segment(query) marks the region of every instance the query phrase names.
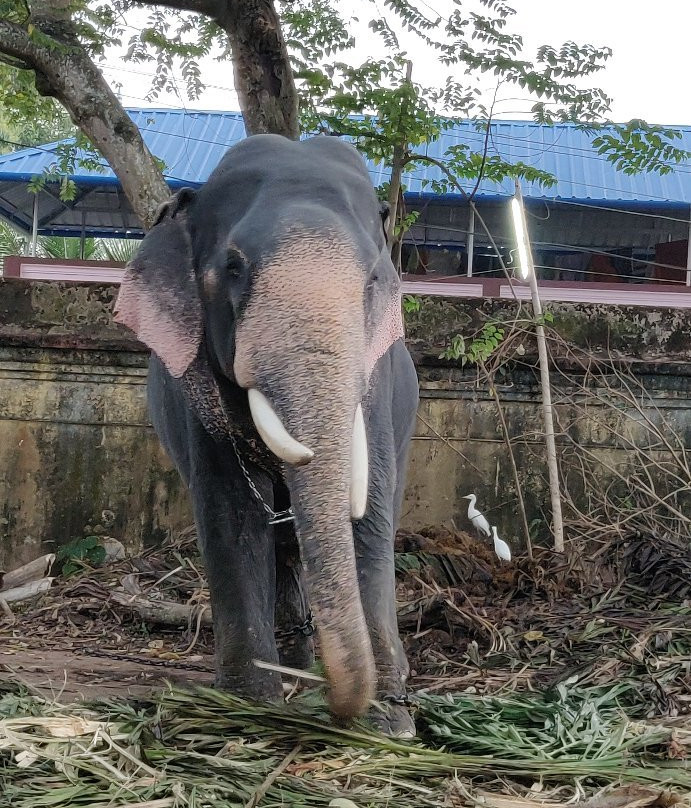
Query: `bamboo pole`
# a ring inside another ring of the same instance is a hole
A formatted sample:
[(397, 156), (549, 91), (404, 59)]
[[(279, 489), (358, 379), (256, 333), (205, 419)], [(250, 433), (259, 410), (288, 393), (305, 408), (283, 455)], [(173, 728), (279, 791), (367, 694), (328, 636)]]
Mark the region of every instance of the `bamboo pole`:
[(545, 333), (542, 321), (542, 308), (525, 218), (522, 194), (518, 180), (515, 181), (515, 199), (518, 205), (522, 227), (522, 233), (516, 227), (520, 259), (524, 276), (526, 276), (530, 286), (532, 302), (536, 323), (536, 332), (540, 372), (544, 428), (552, 514), (552, 524), (555, 552), (564, 552), (564, 540), (558, 465), (554, 429), (554, 423), (549, 364)]
[(466, 239), (467, 265), (467, 277), (472, 277), (473, 273), (474, 242), (475, 238), (475, 209), (474, 205), (469, 205), (468, 233)]

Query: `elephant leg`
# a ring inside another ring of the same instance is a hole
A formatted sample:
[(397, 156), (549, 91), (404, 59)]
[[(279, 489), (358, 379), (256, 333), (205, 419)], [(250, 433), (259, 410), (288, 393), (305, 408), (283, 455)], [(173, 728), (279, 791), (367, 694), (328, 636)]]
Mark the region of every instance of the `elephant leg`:
[(375, 442), (370, 442), (370, 480), (367, 512), (363, 518), (354, 524), (354, 535), (361, 599), (370, 634), (377, 672), (377, 699), (385, 708), (383, 712), (374, 708), (369, 716), (378, 728), (388, 734), (407, 735), (414, 734), (414, 724), (402, 703), (405, 696), (405, 684), (409, 668), (398, 632), (395, 590), (394, 545), (394, 516), (396, 480), (395, 455), (390, 425), (379, 423), (376, 413), (370, 423)]
[(314, 661), (314, 644), (312, 635), (313, 631), (309, 608), (302, 580), (302, 568), (297, 540), (292, 523), (284, 523), (275, 526), (276, 552), (276, 590), (275, 621), (276, 639), (281, 664), (304, 671), (311, 667)]
[(418, 398), (417, 379), (408, 353), (395, 347), (380, 364), (373, 380), (371, 397), (367, 407), (370, 474), (367, 511), (363, 519), (353, 524), (361, 597), (370, 632), (378, 677), (377, 696), (385, 711), (373, 709), (369, 716), (384, 733), (411, 737), (415, 732), (414, 723), (405, 705), (406, 682), (410, 669), (399, 634), (396, 608), (394, 542), (404, 492), (408, 447), (414, 427)]
[(374, 458), (370, 452), (370, 481), (368, 510), (363, 519), (354, 524), (354, 534), (361, 599), (370, 634), (377, 672), (377, 698), (383, 709), (373, 708), (370, 712), (370, 718), (377, 727), (387, 734), (413, 736), (414, 724), (405, 706), (405, 683), (410, 670), (398, 632), (395, 589), (394, 548), (394, 529), (395, 459), (392, 451)]
[[(231, 448), (214, 443), (200, 427), (193, 446), (190, 487), (200, 545), (209, 584), (214, 630), (217, 686), (257, 700), (274, 700), (283, 698), (280, 674), (255, 667), (252, 661), (257, 659), (277, 664), (278, 658), (274, 635), (275, 567), (274, 535), (265, 512), (250, 491)], [(273, 503), (273, 485), (268, 475), (248, 465), (254, 483), (269, 506)]]

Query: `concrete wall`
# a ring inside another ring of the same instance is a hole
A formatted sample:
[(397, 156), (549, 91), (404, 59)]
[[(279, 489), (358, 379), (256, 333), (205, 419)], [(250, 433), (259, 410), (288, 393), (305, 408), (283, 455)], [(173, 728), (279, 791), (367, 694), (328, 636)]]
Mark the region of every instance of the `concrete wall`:
[[(0, 568), (6, 569), (96, 529), (125, 541), (131, 547), (158, 542), (163, 535), (191, 523), (186, 491), (147, 422), (145, 389), (147, 353), (110, 318), (116, 287), (89, 284), (63, 284), (6, 280), (0, 282)], [(474, 490), (507, 539), (519, 541), (515, 492), (495, 402), (475, 371), (438, 358), (440, 350), (454, 333), (472, 334), (484, 318), (509, 316), (512, 304), (496, 302), (426, 300), (419, 313), (409, 318), (410, 344), (418, 364), (421, 386), (420, 422), (413, 445), (403, 523), (411, 529), (452, 520), (465, 527), (465, 493)], [(636, 359), (637, 373), (660, 408), (691, 447), (691, 323), (689, 314), (671, 311), (648, 312), (565, 305), (553, 308), (558, 326), (569, 340), (597, 352), (606, 347)], [(529, 357), (533, 348), (527, 339), (524, 360), (497, 384), (532, 518), (542, 518), (547, 504), (540, 426), (539, 391)], [(594, 414), (574, 424), (578, 440), (620, 465), (627, 463), (628, 449), (615, 443)], [(575, 374), (565, 357), (556, 357), (562, 373), (555, 396), (569, 402), (569, 374)], [(562, 418), (572, 418), (571, 403), (559, 405)]]
[(105, 286), (9, 281), (0, 282), (0, 568), (8, 568), (100, 528), (134, 547), (159, 541), (170, 530), (191, 523), (185, 490), (149, 425), (146, 410), (146, 353), (113, 322), (110, 314), (117, 289)]

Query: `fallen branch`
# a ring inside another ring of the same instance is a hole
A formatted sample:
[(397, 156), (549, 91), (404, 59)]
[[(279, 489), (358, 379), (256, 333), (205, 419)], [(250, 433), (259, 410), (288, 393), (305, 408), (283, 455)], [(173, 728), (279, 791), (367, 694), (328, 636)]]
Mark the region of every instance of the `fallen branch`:
[[(167, 625), (182, 626), (189, 625), (200, 607), (196, 604), (188, 605), (168, 600), (150, 600), (142, 596), (129, 594), (122, 591), (114, 591), (109, 599), (116, 604), (127, 608), (135, 612), (146, 621)], [(212, 626), (211, 608), (207, 606), (203, 610), (199, 619), (202, 626)]]
[(8, 590), (20, 587), (28, 582), (38, 580), (50, 575), (51, 569), (56, 557), (55, 553), (50, 553), (35, 559), (9, 572), (0, 575), (0, 591)]
[(47, 591), (52, 585), (54, 578), (44, 578), (38, 581), (32, 581), (22, 586), (16, 587), (11, 589), (3, 590), (0, 595), (5, 604), (20, 602), (37, 596), (43, 592)]
[(294, 760), (301, 750), (301, 745), (297, 744), (286, 756), (282, 761), (268, 776), (265, 780), (255, 791), (245, 806), (245, 808), (256, 808), (271, 786), (285, 770)]

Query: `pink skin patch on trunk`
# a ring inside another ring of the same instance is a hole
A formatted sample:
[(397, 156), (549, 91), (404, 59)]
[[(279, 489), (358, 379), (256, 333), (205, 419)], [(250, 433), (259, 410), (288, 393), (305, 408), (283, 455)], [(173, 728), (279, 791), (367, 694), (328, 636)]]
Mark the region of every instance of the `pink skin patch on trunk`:
[[(256, 386), (258, 377), (268, 380), (290, 374), (306, 374), (306, 382), (312, 383), (318, 376), (320, 366), (328, 371), (332, 368), (343, 374), (343, 384), (351, 385), (363, 374), (364, 340), (364, 315), (363, 311), (364, 275), (347, 240), (339, 232), (325, 232), (317, 236), (295, 225), (289, 229), (274, 255), (267, 258), (255, 276), (253, 292), (236, 332), (235, 378), (240, 386), (247, 388)], [(265, 389), (264, 393), (271, 399), (271, 389)]]

